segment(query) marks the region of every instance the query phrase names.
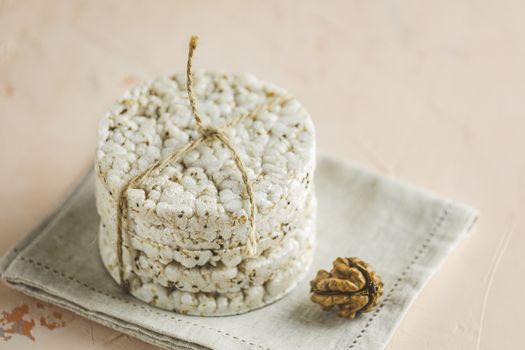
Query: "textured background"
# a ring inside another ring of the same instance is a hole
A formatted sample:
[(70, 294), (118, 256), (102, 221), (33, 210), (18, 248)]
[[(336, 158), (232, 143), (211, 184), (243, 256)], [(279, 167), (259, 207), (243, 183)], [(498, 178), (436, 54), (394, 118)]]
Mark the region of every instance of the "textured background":
[[(520, 346), (525, 315), (525, 288), (525, 261), (521, 258), (525, 244), (525, 111), (524, 102), (525, 80), (525, 5), (520, 1), (318, 1), (0, 1), (0, 254), (14, 243), (58, 205), (92, 163), (97, 122), (107, 108), (127, 88), (144, 78), (184, 70), (187, 40), (192, 33), (201, 35), (201, 47), (195, 63), (197, 67), (249, 72), (283, 86), (298, 96), (310, 111), (317, 126), (320, 149), (465, 202), (482, 210), (476, 232), (458, 247), (416, 301), (389, 344), (389, 349), (475, 349), (516, 348)], [(68, 349), (73, 343), (76, 349), (145, 349), (147, 345), (0, 286), (0, 348)]]

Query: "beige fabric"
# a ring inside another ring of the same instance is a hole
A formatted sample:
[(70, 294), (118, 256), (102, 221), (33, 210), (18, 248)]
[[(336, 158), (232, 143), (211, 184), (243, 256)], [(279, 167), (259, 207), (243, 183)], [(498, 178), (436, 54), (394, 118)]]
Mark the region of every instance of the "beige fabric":
[(103, 268), (98, 255), (96, 241), (98, 223), (93, 194), (93, 175), (89, 174), (59, 211), (6, 254), (0, 264), (3, 279), (9, 286), (41, 299), (54, 303), (86, 317), (159, 346), (176, 349), (293, 349), (380, 349), (384, 347), (396, 326), (421, 288), (463, 234), (469, 230), (478, 214), (475, 210), (412, 187), (321, 156), (315, 180), (319, 202), (318, 248), (311, 276), (319, 268), (327, 268), (335, 256), (358, 256), (371, 263), (385, 283), (385, 297), (377, 310), (352, 321), (337, 318), (333, 313), (322, 312), (318, 306), (309, 301), (308, 281), (304, 280), (293, 293), (282, 300), (264, 308), (240, 316), (204, 318), (180, 315), (154, 308), (124, 294)]

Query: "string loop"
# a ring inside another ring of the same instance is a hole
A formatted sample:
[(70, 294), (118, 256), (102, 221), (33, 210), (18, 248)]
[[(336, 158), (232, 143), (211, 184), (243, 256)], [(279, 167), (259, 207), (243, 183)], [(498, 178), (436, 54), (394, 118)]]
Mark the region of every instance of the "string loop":
[(119, 195), (117, 210), (117, 236), (116, 245), (120, 284), (124, 290), (129, 291), (129, 281), (126, 277), (123, 259), (123, 221), (125, 217), (124, 213), (127, 211), (127, 189), (140, 185), (144, 179), (148, 177), (154, 171), (161, 171), (170, 164), (179, 160), (182, 156), (208, 140), (215, 138), (221, 141), (230, 152), (237, 167), (241, 174), (242, 180), (244, 184), (250, 204), (250, 211), (249, 220), (250, 230), (245, 248), (249, 256), (254, 256), (257, 252), (257, 242), (255, 222), (257, 210), (252, 183), (248, 176), (248, 170), (231, 142), (225, 132), (228, 127), (234, 126), (246, 118), (254, 116), (265, 108), (269, 108), (278, 102), (282, 103), (290, 99), (290, 97), (284, 97), (273, 99), (273, 101), (260, 105), (249, 113), (238, 118), (224, 128), (220, 129), (210, 125), (205, 125), (201, 116), (197, 108), (197, 104), (193, 89), (193, 84), (194, 80), (192, 70), (192, 62), (194, 53), (198, 43), (198, 37), (192, 36), (189, 43), (189, 48), (187, 64), (187, 89), (190, 105), (197, 129), (201, 137), (193, 140), (163, 160), (159, 160), (153, 163), (149, 168), (130, 179), (123, 187)]

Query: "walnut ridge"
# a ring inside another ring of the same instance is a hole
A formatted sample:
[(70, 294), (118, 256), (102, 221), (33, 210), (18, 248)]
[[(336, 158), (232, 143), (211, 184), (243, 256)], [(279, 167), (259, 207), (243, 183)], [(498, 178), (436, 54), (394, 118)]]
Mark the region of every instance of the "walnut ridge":
[(311, 298), (312, 302), (319, 304), (326, 311), (331, 310), (334, 306), (338, 306), (338, 315), (345, 318), (353, 319), (362, 313), (370, 311), (379, 303), (379, 299), (383, 292), (383, 284), (380, 278), (371, 268), (367, 263), (355, 257), (347, 258), (338, 257), (333, 263), (333, 267), (331, 271), (319, 270), (314, 280), (310, 282), (312, 295)]

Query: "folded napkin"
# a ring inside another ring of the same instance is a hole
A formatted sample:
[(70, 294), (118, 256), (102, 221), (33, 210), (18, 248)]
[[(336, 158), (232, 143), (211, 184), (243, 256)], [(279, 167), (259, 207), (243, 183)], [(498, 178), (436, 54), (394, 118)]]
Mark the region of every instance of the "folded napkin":
[(384, 281), (385, 294), (377, 309), (352, 321), (338, 318), (334, 312), (324, 312), (309, 300), (309, 282), (305, 280), (287, 297), (271, 305), (243, 315), (208, 318), (182, 315), (155, 308), (123, 293), (107, 273), (100, 260), (97, 247), (98, 218), (95, 207), (93, 173), (88, 174), (76, 190), (59, 210), (7, 253), (0, 262), (0, 271), (3, 281), (11, 287), (27, 294), (70, 310), (85, 317), (153, 344), (170, 349), (251, 349), (266, 350), (289, 349), (380, 349), (384, 347), (399, 322), (425, 283), (462, 236), (470, 229), (478, 213), (469, 207), (436, 196), (413, 187), (325, 157), (319, 157), (315, 181), (319, 205), (316, 257), (310, 275), (312, 279), (319, 268), (329, 269), (332, 260), (339, 256), (357, 256), (370, 263)]

